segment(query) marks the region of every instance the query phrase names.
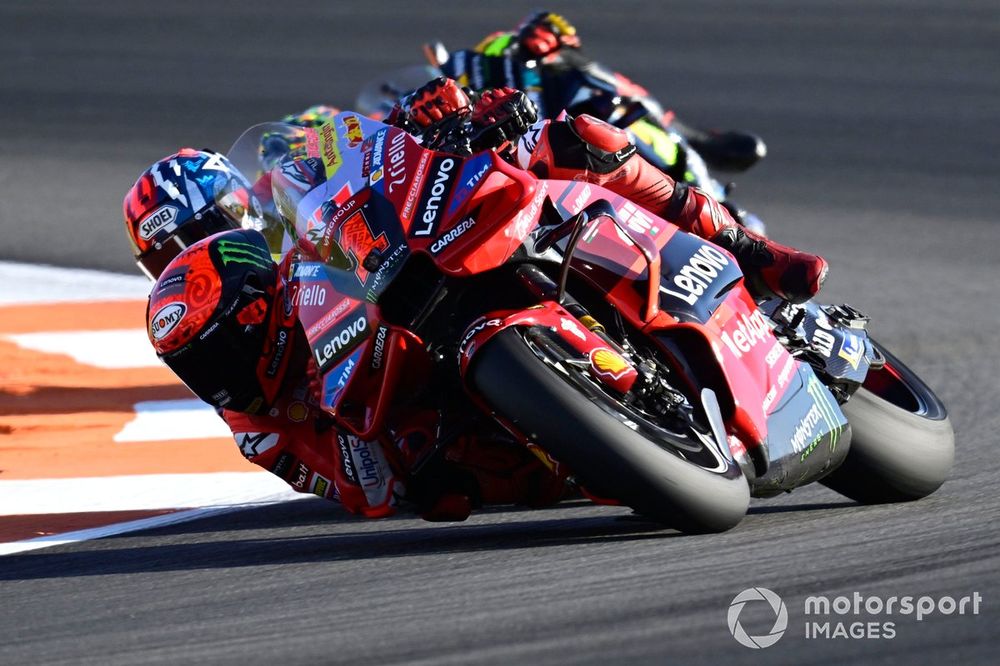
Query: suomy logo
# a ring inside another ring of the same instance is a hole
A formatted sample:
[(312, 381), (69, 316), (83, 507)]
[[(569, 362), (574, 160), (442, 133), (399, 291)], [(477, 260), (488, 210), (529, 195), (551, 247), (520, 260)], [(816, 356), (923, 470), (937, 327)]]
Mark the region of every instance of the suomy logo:
[(145, 218), (139, 226), (139, 234), (141, 239), (145, 240), (149, 240), (161, 229), (176, 221), (178, 209), (175, 206), (167, 204), (162, 206)]
[(186, 312), (186, 305), (179, 302), (175, 302), (167, 305), (157, 311), (151, 319), (150, 326), (150, 331), (154, 340), (158, 341), (164, 338), (173, 330), (183, 317)]

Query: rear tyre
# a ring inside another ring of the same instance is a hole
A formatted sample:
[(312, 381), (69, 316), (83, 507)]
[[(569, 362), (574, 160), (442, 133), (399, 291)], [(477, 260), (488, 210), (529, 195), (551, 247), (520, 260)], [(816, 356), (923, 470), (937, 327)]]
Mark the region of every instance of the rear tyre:
[[(652, 439), (647, 434), (655, 427), (646, 417), (605, 392), (602, 385), (590, 378), (589, 372), (570, 363), (561, 363), (545, 345), (527, 337), (521, 329), (508, 329), (497, 334), (477, 352), (468, 375), (471, 387), (500, 414), (572, 471), (577, 479), (588, 489), (619, 500), (644, 515), (687, 533), (721, 532), (736, 526), (747, 512), (750, 489), (737, 464), (714, 448), (694, 439), (670, 442), (668, 436)], [(696, 451), (688, 455), (700, 462), (685, 459), (677, 449)], [(714, 463), (706, 462), (709, 450), (714, 452)]]
[(939, 488), (949, 475), (954, 460), (954, 432), (945, 407), (929, 387), (911, 370), (877, 343), (872, 341), (886, 359), (885, 367), (870, 372), (863, 385), (842, 408), (853, 430), (851, 445), (844, 464), (820, 482), (839, 493), (864, 504), (872, 504), (911, 501), (925, 497)]

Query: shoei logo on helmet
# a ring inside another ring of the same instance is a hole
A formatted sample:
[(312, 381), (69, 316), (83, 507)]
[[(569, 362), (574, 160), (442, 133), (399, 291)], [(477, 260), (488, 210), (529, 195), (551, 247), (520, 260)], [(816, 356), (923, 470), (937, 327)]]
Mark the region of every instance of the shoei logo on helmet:
[(186, 312), (187, 308), (185, 304), (178, 302), (173, 302), (163, 307), (154, 314), (150, 322), (150, 331), (152, 336), (155, 341), (161, 340), (168, 335), (173, 330), (183, 317)]
[(149, 240), (160, 230), (176, 221), (178, 210), (175, 206), (167, 204), (162, 206), (144, 219), (139, 226), (139, 237), (144, 240)]

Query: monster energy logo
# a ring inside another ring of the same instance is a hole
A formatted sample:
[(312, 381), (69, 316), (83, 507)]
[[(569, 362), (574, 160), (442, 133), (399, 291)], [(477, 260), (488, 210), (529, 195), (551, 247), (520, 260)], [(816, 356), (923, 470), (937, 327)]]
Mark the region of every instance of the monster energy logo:
[[(807, 392), (813, 399), (814, 405), (793, 436), (793, 447), (800, 451), (800, 463), (815, 450), (822, 438), (822, 435), (817, 436), (806, 446), (802, 449), (795, 446), (797, 437), (803, 439), (816, 422), (809, 423), (816, 411), (815, 420), (822, 418), (830, 431), (830, 453), (834, 452), (838, 443), (843, 427), (835, 412), (821, 383), (816, 377), (812, 375), (807, 386)], [(799, 431), (804, 428), (809, 428), (800, 435)]]
[(265, 269), (269, 268), (273, 262), (268, 252), (254, 244), (223, 239), (217, 242), (216, 247), (224, 266), (233, 263), (243, 263)]

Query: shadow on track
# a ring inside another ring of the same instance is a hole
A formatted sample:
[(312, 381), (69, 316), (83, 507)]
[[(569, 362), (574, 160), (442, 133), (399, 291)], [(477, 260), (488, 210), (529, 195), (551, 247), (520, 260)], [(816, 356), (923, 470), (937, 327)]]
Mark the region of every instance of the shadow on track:
[[(358, 519), (320, 514), (313, 508), (293, 525), (278, 521), (267, 509), (255, 511), (257, 535), (245, 526), (244, 538), (235, 538), (222, 518), (211, 519), (212, 527), (186, 531), (185, 525), (140, 534), (109, 538), (94, 543), (100, 547), (80, 552), (42, 552), (4, 557), (0, 581), (143, 573), (369, 559), (541, 548), (589, 543), (601, 543), (668, 538), (681, 535), (649, 521), (618, 516), (590, 516), (585, 518), (522, 520), (481, 525), (463, 524), (430, 524), (408, 517), (361, 523)], [(197, 542), (174, 543), (175, 537), (201, 531)], [(260, 533), (281, 530), (282, 535), (261, 537)], [(351, 530), (352, 526), (362, 525), (370, 530)], [(152, 543), (137, 546), (133, 543), (140, 540)]]
[[(4, 557), (0, 581), (143, 573), (339, 561), (542, 548), (575, 545), (666, 539), (686, 536), (635, 514), (617, 514), (567, 518), (560, 514), (566, 509), (594, 506), (585, 500), (571, 500), (552, 508), (529, 512), (534, 519), (504, 521), (504, 516), (523, 516), (526, 512), (504, 507), (492, 507), (480, 510), (475, 515), (496, 515), (498, 522), (482, 525), (463, 523), (430, 524), (406, 515), (370, 522), (335, 510), (324, 500), (308, 500), (230, 514), (153, 530), (110, 537), (85, 546), (88, 550), (69, 552), (47, 551)], [(851, 502), (752, 507), (750, 513), (785, 513), (857, 507)]]

